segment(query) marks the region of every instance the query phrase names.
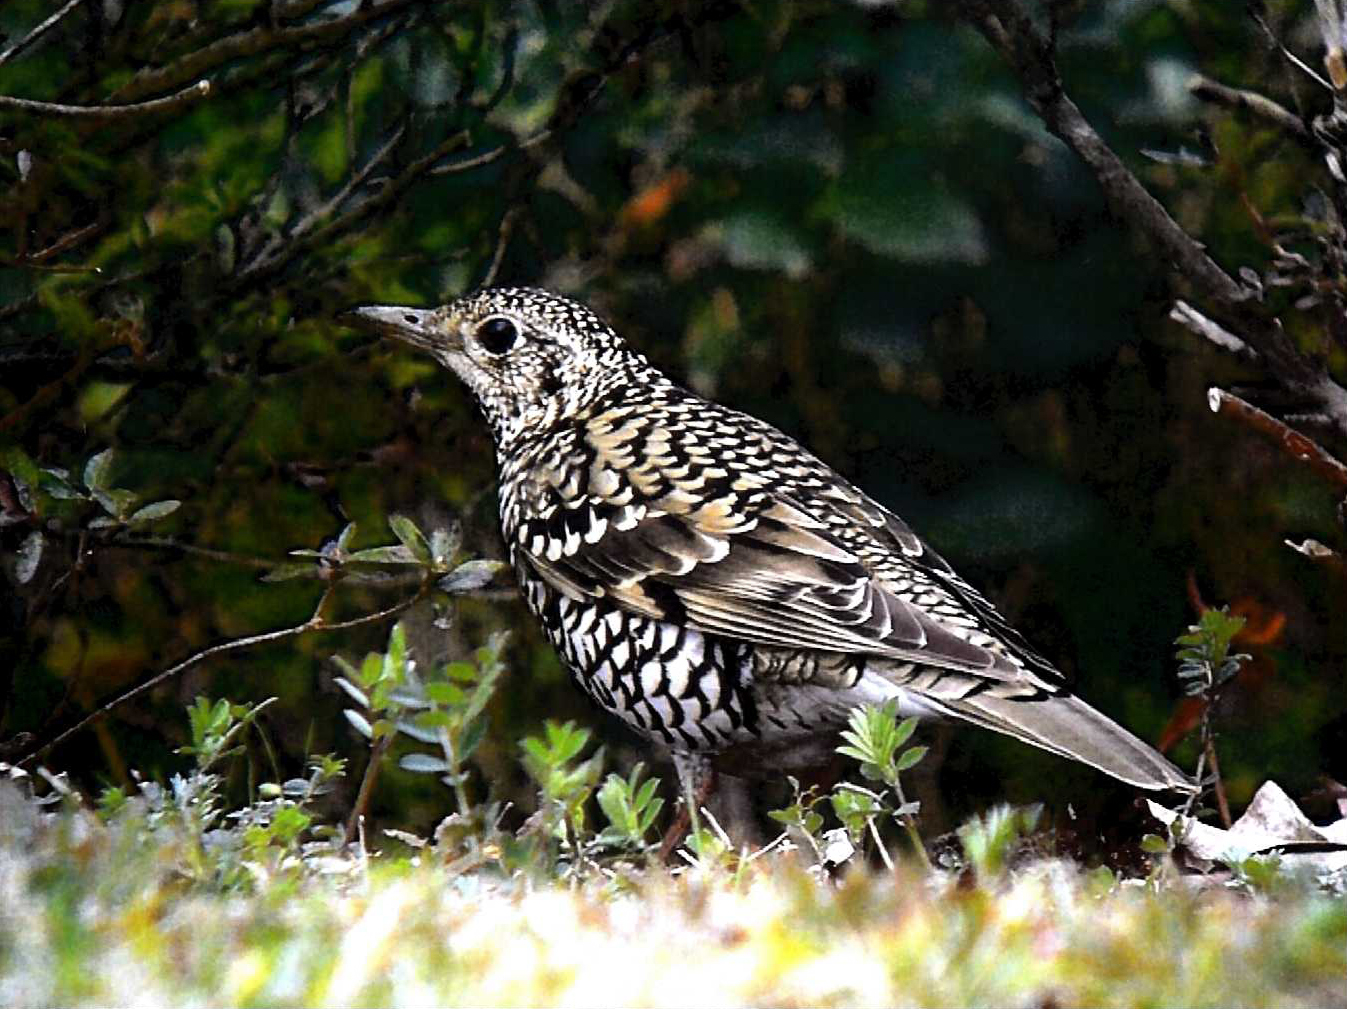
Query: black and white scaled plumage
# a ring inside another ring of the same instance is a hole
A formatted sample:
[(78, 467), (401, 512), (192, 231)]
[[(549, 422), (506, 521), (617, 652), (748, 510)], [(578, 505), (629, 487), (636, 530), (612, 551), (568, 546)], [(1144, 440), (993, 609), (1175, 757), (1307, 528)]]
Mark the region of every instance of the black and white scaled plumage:
[(764, 422), (696, 396), (661, 374), (586, 307), (543, 290), (489, 289), (435, 309), (368, 306), (353, 313), (360, 323), (426, 350), (470, 387), (492, 429), (497, 449), (502, 531), (524, 595), (578, 686), (631, 728), (678, 759), (696, 758), (733, 773), (805, 767), (829, 752), (853, 705), (896, 699), (900, 713), (961, 719), (1088, 764), (1139, 788), (1191, 790), (1191, 781), (1158, 752), (1072, 694), (1061, 675), (899, 518), (876, 503), (791, 439)]

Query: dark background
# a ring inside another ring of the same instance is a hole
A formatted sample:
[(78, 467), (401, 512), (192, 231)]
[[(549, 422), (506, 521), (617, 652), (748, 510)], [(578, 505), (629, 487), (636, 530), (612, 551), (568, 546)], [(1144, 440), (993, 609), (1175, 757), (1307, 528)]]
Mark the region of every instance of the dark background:
[[(99, 507), (42, 492), (7, 510), (0, 673), (0, 738), (52, 732), (102, 700), (214, 642), (305, 621), (322, 588), (311, 579), (265, 584), (242, 557), (277, 563), (357, 522), (356, 546), (392, 543), (387, 514), (463, 522), (466, 556), (498, 556), (490, 439), (462, 387), (426, 359), (343, 327), (334, 317), (360, 302), (437, 304), (480, 284), (499, 251), (497, 282), (542, 285), (588, 301), (640, 350), (697, 391), (772, 421), (910, 522), (1075, 681), (1084, 697), (1152, 741), (1183, 723), (1172, 644), (1206, 601), (1250, 617), (1243, 648), (1256, 656), (1217, 712), (1223, 772), (1236, 807), (1267, 777), (1303, 796), (1324, 772), (1346, 777), (1344, 578), (1283, 545), (1306, 536), (1340, 544), (1331, 489), (1251, 433), (1208, 411), (1205, 388), (1261, 378), (1166, 319), (1173, 295), (1165, 266), (1107, 212), (1094, 179), (1038, 122), (984, 39), (937, 3), (277, 3), (83, 3), (0, 69), (0, 94), (87, 106), (159, 98), (208, 77), (213, 91), (165, 109), (102, 119), (0, 110), (0, 466), (17, 477), (58, 466), (77, 476), (94, 453), (115, 448), (111, 485), (183, 506), (139, 531), (89, 529)], [(1292, 72), (1238, 4), (1116, 1), (1063, 6), (1058, 54), (1067, 88), (1111, 145), (1228, 270), (1267, 262), (1266, 223), (1313, 201), (1322, 167), (1265, 126), (1196, 104), (1184, 85), (1195, 70), (1312, 110), (1320, 95)], [(308, 749), (364, 758), (326, 657), (383, 647), (386, 625), (337, 634), (311, 634), (201, 664), (46, 756), (87, 786), (176, 769), (191, 697), (279, 698), (266, 721), (292, 774)], [(499, 794), (528, 804), (516, 742), (550, 716), (596, 723), (511, 593), (461, 601), (451, 634), (414, 619), (423, 657), (464, 655), (497, 626), (513, 629), (508, 670), (478, 762)], [(1096, 774), (972, 730), (941, 732), (940, 791), (957, 814), (999, 798), (1085, 802), (1103, 785)], [(390, 769), (374, 800), (380, 824), (424, 829), (452, 807), (439, 785)], [(1309, 3), (1268, 3), (1267, 21), (1288, 44), (1310, 46)], [(340, 586), (334, 615), (355, 616), (393, 603), (406, 592)], [(13, 0), (0, 9), (0, 31), (21, 40), (55, 5)], [(228, 554), (223, 560), (143, 542), (150, 535)], [(35, 529), (44, 546), (35, 571), (17, 572)], [(1173, 752), (1191, 768), (1191, 739)]]

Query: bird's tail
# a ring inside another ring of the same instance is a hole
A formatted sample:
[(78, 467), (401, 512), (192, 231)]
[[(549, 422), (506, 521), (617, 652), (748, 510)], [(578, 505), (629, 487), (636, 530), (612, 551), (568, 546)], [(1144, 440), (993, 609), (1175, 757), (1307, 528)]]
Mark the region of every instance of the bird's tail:
[(957, 698), (922, 697), (923, 702), (949, 715), (1000, 732), (1049, 751), (1087, 764), (1128, 784), (1147, 790), (1169, 790), (1190, 793), (1196, 790), (1195, 782), (1150, 745), (1073, 695), (1013, 699), (996, 696), (988, 692)]

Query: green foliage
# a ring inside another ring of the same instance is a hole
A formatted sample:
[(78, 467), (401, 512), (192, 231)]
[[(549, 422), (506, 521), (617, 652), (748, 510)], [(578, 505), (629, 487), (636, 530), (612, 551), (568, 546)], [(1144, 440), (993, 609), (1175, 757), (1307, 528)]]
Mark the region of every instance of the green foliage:
[(833, 809), (853, 839), (857, 841), (866, 829), (874, 836), (881, 855), (889, 860), (875, 825), (883, 813), (902, 824), (917, 854), (926, 862), (926, 851), (914, 825), (921, 803), (908, 800), (903, 793), (899, 775), (918, 764), (929, 750), (926, 746), (903, 747), (915, 731), (918, 720), (912, 717), (896, 722), (896, 702), (889, 702), (881, 706), (864, 705), (852, 710), (847, 727), (841, 734), (846, 743), (836, 748), (836, 752), (859, 761), (862, 773), (868, 778), (882, 782), (887, 788), (875, 792), (847, 783), (838, 786), (832, 797)]
[(598, 805), (610, 824), (597, 837), (601, 844), (623, 846), (645, 850), (649, 843), (649, 836), (663, 807), (663, 799), (655, 794), (659, 781), (654, 777), (641, 781), (644, 764), (637, 762), (626, 779), (614, 773), (608, 775), (596, 795)]
[[(279, 763), (345, 745), (347, 724), (393, 724), (386, 763), (412, 769), (379, 785), (379, 819), (425, 833), (442, 813), (425, 793), (482, 753), (497, 765), (543, 722), (588, 717), (537, 628), (498, 593), (490, 444), (464, 392), (432, 363), (353, 334), (338, 313), (368, 301), (434, 305), (483, 282), (544, 283), (591, 302), (673, 376), (780, 426), (905, 519), (998, 604), (1047, 657), (1080, 670), (1084, 696), (1117, 699), (1124, 722), (1145, 737), (1169, 715), (1163, 656), (1184, 616), (1187, 572), (1214, 596), (1296, 600), (1268, 691), (1235, 711), (1220, 757), (1236, 803), (1269, 766), (1302, 783), (1332, 771), (1343, 699), (1321, 672), (1343, 666), (1347, 636), (1333, 575), (1281, 546), (1286, 534), (1338, 535), (1320, 485), (1213, 424), (1201, 392), (1213, 378), (1211, 358), (1165, 322), (1165, 258), (1141, 254), (1065, 147), (1046, 132), (991, 46), (940, 4), (751, 3), (406, 2), (390, 13), (339, 0), (262, 7), (255, 3), (54, 5), (17, 0), (0, 6), (7, 48), (59, 11), (47, 33), (0, 64), (0, 94), (88, 106), (158, 99), (205, 77), (211, 95), (115, 123), (8, 111), (0, 186), (0, 516), (0, 565), (11, 618), (0, 627), (0, 749), (21, 732), (45, 732), (59, 703), (82, 710), (214, 643), (308, 621), (322, 593), (325, 623), (429, 596), (459, 653), (428, 656), (417, 669), (438, 707), (374, 713), (315, 673), (315, 651), (384, 649), (385, 626), (350, 627), (329, 645), (307, 632), (255, 651), (256, 662), (196, 664), (211, 696), (276, 697), (268, 730)], [(1311, 258), (1331, 219), (1311, 214), (1335, 180), (1257, 118), (1198, 108), (1181, 85), (1194, 71), (1268, 93), (1309, 116), (1331, 111), (1331, 95), (1294, 88), (1282, 58), (1237, 5), (1069, 4), (1054, 21), (1064, 86), (1146, 184), (1222, 262), (1263, 268), (1283, 250)], [(84, 783), (172, 760), (172, 692), (141, 695), (59, 751)], [(449, 730), (453, 758), (428, 733), (435, 719), (459, 719), (476, 686), (438, 673), (497, 630), (510, 630), (510, 667), (540, 673), (483, 717)], [(953, 822), (1001, 795), (1041, 792), (1040, 755), (1001, 760), (997, 741), (966, 732), (959, 752), (998, 770), (949, 793)], [(1318, 349), (1333, 287), (1306, 291), (1295, 278), (1262, 284), (1270, 305), (1298, 298), (1311, 305), (1287, 338)], [(888, 822), (873, 798), (854, 790), (823, 796), (815, 812), (854, 834)], [(1313, 66), (1309, 6), (1271, 4), (1268, 24)], [(1198, 132), (1218, 140), (1215, 169), (1136, 155)], [(531, 812), (536, 782), (501, 776), (492, 799)], [(402, 723), (425, 728), (413, 756)], [(1073, 778), (1061, 790), (1088, 796), (1088, 778)]]
[(957, 833), (969, 865), (980, 879), (991, 880), (1000, 877), (1006, 870), (1018, 843), (1037, 827), (1042, 813), (1042, 806), (1018, 808), (1005, 805), (999, 805), (959, 827)]
[(841, 734), (847, 744), (836, 747), (836, 752), (857, 760), (864, 775), (892, 787), (897, 786), (900, 773), (916, 765), (925, 755), (928, 748), (921, 746), (900, 750), (916, 729), (919, 720), (915, 717), (910, 717), (900, 722), (896, 721), (896, 701), (881, 706), (865, 705), (854, 710), (849, 717), (848, 726)]
[(1242, 663), (1251, 657), (1246, 654), (1230, 652), (1231, 642), (1245, 624), (1243, 617), (1229, 615), (1225, 607), (1208, 609), (1204, 611), (1198, 624), (1190, 626), (1187, 632), (1176, 639), (1176, 658), (1179, 663), (1178, 674), (1186, 694), (1210, 699), (1236, 676)]
[(585, 807), (595, 788), (602, 770), (603, 752), (602, 747), (584, 762), (577, 759), (591, 737), (589, 730), (578, 728), (572, 721), (561, 724), (547, 720), (542, 737), (528, 736), (521, 743), (524, 767), (540, 789), (539, 826), (544, 836), (554, 836), (568, 847), (573, 857), (581, 857), (581, 839), (586, 826)]

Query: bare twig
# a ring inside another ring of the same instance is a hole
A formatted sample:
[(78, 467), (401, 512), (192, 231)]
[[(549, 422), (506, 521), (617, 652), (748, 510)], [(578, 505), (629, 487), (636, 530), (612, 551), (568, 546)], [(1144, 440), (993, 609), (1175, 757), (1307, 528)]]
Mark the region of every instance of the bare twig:
[(334, 631), (383, 621), (406, 610), (426, 596), (432, 583), (426, 579), (417, 593), (388, 608), (345, 621), (328, 622), (323, 614), (334, 587), (329, 585), (318, 602), (311, 617), (303, 623), (289, 627), (216, 644), (194, 654), (103, 704), (73, 725), (15, 762), (19, 767), (33, 763), (70, 737), (102, 718), (119, 706), (209, 658), (258, 645), (282, 640), (312, 631)]
[(1223, 350), (1234, 354), (1247, 361), (1258, 361), (1258, 355), (1241, 339), (1181, 299), (1176, 301), (1170, 311), (1169, 318), (1208, 340)]
[(174, 93), (161, 98), (123, 104), (88, 106), (76, 106), (23, 99), (0, 95), (0, 109), (7, 109), (39, 115), (55, 116), (102, 120), (110, 120), (159, 112), (184, 107), (209, 95), (212, 89), (209, 80), (203, 79)]
[(507, 210), (502, 218), (498, 233), (497, 241), (492, 260), (485, 276), (480, 286), (484, 288), (491, 287), (495, 282), (516, 221), (523, 210), (522, 206), (514, 206)]
[(1275, 442), (1286, 454), (1305, 464), (1340, 490), (1347, 489), (1347, 466), (1332, 456), (1314, 441), (1271, 415), (1240, 398), (1217, 387), (1208, 389), (1208, 404), (1214, 413), (1229, 413)]
[(453, 151), (466, 144), (469, 138), (467, 131), (460, 131), (439, 144), (432, 151), (410, 163), (401, 173), (385, 182), (376, 192), (344, 213), (319, 226), (309, 225), (304, 234), (291, 234), (280, 246), (273, 249), (265, 256), (258, 256), (237, 275), (238, 282), (246, 282), (279, 269), (304, 250), (336, 236), (378, 209), (389, 204), (420, 177), (426, 174), (431, 165)]
[(262, 570), (272, 570), (280, 566), (280, 562), (272, 560), (199, 546), (165, 537), (146, 536), (130, 538), (117, 538), (109, 541), (106, 545), (111, 548), (141, 548), (173, 551), (217, 561)]
[(1317, 149), (1309, 129), (1299, 116), (1267, 97), (1254, 91), (1232, 88), (1200, 75), (1195, 75), (1188, 84), (1189, 91), (1200, 100), (1249, 113), (1283, 130), (1297, 139)]
[(290, 26), (261, 25), (226, 37), (176, 59), (166, 66), (141, 72), (112, 96), (117, 100), (132, 101), (179, 86), (227, 63), (279, 48), (303, 48), (333, 43), (363, 24), (413, 6), (425, 4), (432, 0), (361, 0), (348, 14), (327, 20)]
[(494, 162), (510, 152), (526, 150), (549, 139), (554, 131), (545, 129), (516, 145), (502, 144), (485, 153), (432, 168), (428, 173), (432, 175), (455, 174), (481, 167)]
[(38, 25), (23, 38), (7, 49), (0, 53), (0, 67), (8, 61), (22, 52), (48, 31), (54, 27), (85, 0), (67, 0), (69, 1)]
[(1251, 12), (1251, 18), (1260, 28), (1263, 32), (1270, 45), (1276, 48), (1286, 60), (1327, 91), (1334, 91), (1332, 83), (1322, 77), (1282, 44), (1280, 40), (1267, 23), (1264, 18), (1255, 12)]
[(1213, 738), (1208, 731), (1205, 743), (1207, 759), (1214, 779), (1213, 786), (1219, 813), (1224, 828), (1228, 830), (1232, 825), (1232, 821), (1229, 804), (1220, 770)]
[(355, 840), (363, 824), (383, 760), (394, 739), (395, 734), (390, 732), (379, 737), (373, 744), (364, 774), (346, 826), (345, 843), (349, 845)]

